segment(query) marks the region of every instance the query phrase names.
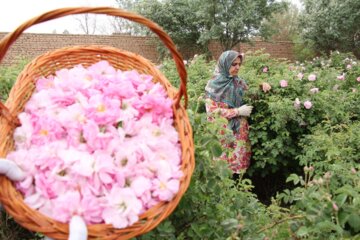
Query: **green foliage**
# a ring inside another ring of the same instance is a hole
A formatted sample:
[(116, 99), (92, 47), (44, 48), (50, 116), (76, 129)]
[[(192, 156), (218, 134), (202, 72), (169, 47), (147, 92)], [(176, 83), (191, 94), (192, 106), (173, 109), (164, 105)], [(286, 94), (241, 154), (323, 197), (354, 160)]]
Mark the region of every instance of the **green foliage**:
[(292, 175), (287, 179), (299, 186), (291, 191), (287, 191), (278, 195), (278, 199), (282, 199), (285, 202), (291, 202), (290, 213), (302, 216), (303, 217), (291, 222), (291, 227), (298, 237), (307, 237), (310, 239), (347, 239), (355, 235), (359, 237), (360, 229), (360, 214), (359, 210), (360, 198), (359, 171), (354, 167), (355, 163), (329, 164), (327, 166), (327, 172), (323, 173), (312, 167), (305, 167), (305, 180), (302, 176)]
[(299, 25), (299, 16), (300, 12), (296, 5), (289, 3), (288, 2), (286, 8), (282, 9), (281, 11), (273, 13), (270, 18), (265, 20), (262, 24), (261, 31), (267, 32), (270, 34), (262, 34), (273, 40), (283, 40), (292, 41), (299, 33), (300, 26)]
[(17, 77), (19, 73), (23, 68), (28, 61), (26, 60), (20, 60), (18, 64), (12, 65), (7, 67), (3, 66), (0, 66), (0, 101), (5, 101), (8, 97), (9, 92)]
[(14, 221), (11, 216), (8, 215), (5, 211), (1, 210), (0, 211), (0, 239), (5, 240), (20, 240), (18, 239), (25, 240), (39, 240), (44, 238), (41, 234), (31, 232), (23, 228)]
[(322, 52), (328, 54), (332, 51), (337, 50), (344, 52), (353, 52), (360, 59), (360, 39), (359, 35), (360, 27), (360, 2), (356, 0), (304, 0), (305, 9), (301, 19), (304, 30), (302, 34), (304, 39), (311, 43), (314, 48), (317, 52)]
[[(232, 180), (232, 175), (225, 162), (213, 160), (223, 152), (219, 143), (219, 132), (226, 120), (218, 118), (213, 122), (208, 122), (204, 104), (204, 88), (213, 73), (215, 62), (207, 62), (205, 56), (197, 56), (187, 62), (189, 103), (188, 114), (193, 130), (196, 166), (189, 188), (174, 212), (154, 230), (135, 239), (256, 239), (359, 239), (360, 235), (360, 170), (358, 166), (360, 155), (360, 123), (359, 119), (360, 109), (359, 99), (360, 89), (360, 64), (356, 62), (353, 54), (333, 52), (329, 58), (315, 58), (308, 62), (294, 63), (271, 59), (269, 55), (258, 52), (248, 54), (239, 74), (246, 80), (250, 88), (245, 97), (246, 102), (255, 107), (250, 118), (252, 150), (253, 154), (251, 167), (240, 178), (238, 182)], [(279, 179), (288, 179), (281, 185), (274, 186), (275, 193), (264, 206), (255, 195), (254, 176), (264, 179), (270, 179), (270, 183), (262, 182), (264, 186), (274, 184)], [(7, 217), (1, 228), (3, 234), (9, 234), (14, 230), (18, 235), (14, 239), (39, 239), (39, 236), (22, 229)], [(179, 78), (173, 62), (166, 59), (160, 69), (174, 86), (179, 86)], [(271, 84), (272, 89), (265, 94), (259, 86), (264, 82)], [(303, 105), (306, 100), (312, 101), (312, 107), (308, 110)], [(309, 74), (316, 74), (316, 81), (308, 81)], [(287, 80), (288, 87), (280, 87), (280, 80)], [(298, 108), (293, 105), (296, 98), (302, 103)], [(316, 94), (309, 91), (314, 88), (320, 88)], [(270, 71), (263, 72), (265, 65)], [(304, 76), (299, 79), (299, 72)], [(340, 77), (345, 72), (345, 79)]]
[[(214, 69), (214, 64), (206, 62), (203, 56), (198, 56), (193, 59), (187, 64), (187, 68), (189, 76), (188, 82), (189, 96), (190, 103), (188, 112), (190, 120), (192, 124), (194, 133), (195, 148), (196, 168), (190, 186), (186, 194), (181, 201), (175, 212), (155, 230), (137, 239), (225, 239), (233, 234), (246, 234), (253, 235), (255, 227), (250, 219), (261, 218), (266, 218), (265, 209), (256, 199), (254, 195), (250, 192), (252, 186), (248, 179), (240, 180), (236, 187), (231, 177), (231, 172), (224, 161), (215, 161), (214, 158), (219, 156), (222, 152), (218, 137), (218, 133), (225, 121), (220, 119), (212, 123), (208, 122), (204, 107), (204, 101), (202, 97), (207, 80), (210, 78)], [(163, 63), (161, 69), (174, 86), (178, 85), (178, 77), (173, 62), (169, 60)]]
[(312, 43), (308, 42), (307, 42), (303, 39), (302, 39), (300, 35), (295, 35), (293, 38), (294, 47), (293, 49), (296, 60), (300, 61), (301, 62), (313, 59), (317, 54), (314, 47)]
[[(271, 59), (268, 55), (257, 52), (247, 58), (245, 65), (241, 69), (240, 75), (247, 79), (250, 87), (247, 97), (248, 103), (254, 105), (254, 111), (251, 117), (251, 140), (253, 148), (253, 163), (249, 171), (250, 174), (261, 170), (262, 176), (280, 170), (286, 177), (291, 172), (299, 172), (299, 166), (298, 159), (307, 158), (312, 151), (306, 151), (307, 156), (301, 157), (302, 149), (314, 149), (314, 141), (309, 142), (315, 135), (310, 134), (317, 129), (324, 129), (325, 126), (332, 127), (343, 124), (347, 125), (359, 120), (359, 104), (356, 104), (359, 96), (359, 84), (356, 79), (360, 74), (360, 66), (348, 55), (342, 55), (334, 52), (331, 59), (316, 58), (312, 61), (301, 64), (289, 64), (288, 62)], [(263, 81), (271, 84), (272, 88), (270, 92), (264, 93), (259, 86)], [(303, 107), (305, 101), (311, 101), (313, 105), (310, 110)], [(301, 102), (299, 109), (294, 108), (295, 98), (299, 98)], [(288, 81), (288, 86), (284, 88), (279, 85), (280, 80)], [(315, 74), (317, 78), (314, 82), (308, 80), (309, 74)], [(311, 88), (319, 88), (319, 93), (311, 93)], [(262, 69), (266, 66), (270, 69), (265, 74)], [(345, 72), (345, 80), (337, 79)], [(316, 159), (324, 159), (315, 153)], [(298, 73), (304, 74), (300, 81)], [(328, 145), (324, 143), (324, 147), (328, 152)], [(356, 151), (357, 147), (351, 150)], [(306, 161), (301, 161), (304, 165)], [(307, 159), (311, 161), (315, 159)]]
[[(171, 37), (175, 44), (181, 48), (187, 49), (188, 48), (199, 48), (204, 50), (203, 46), (197, 42), (199, 38), (201, 33), (198, 21), (196, 14), (189, 14), (189, 9), (193, 10), (197, 7), (195, 1), (179, 0), (155, 1), (138, 0), (137, 3), (132, 6), (131, 10), (140, 14), (150, 19), (161, 26)], [(162, 55), (164, 55), (164, 49), (160, 48)], [(127, 1), (122, 1), (118, 0), (118, 2), (125, 2)]]
[[(249, 37), (257, 34), (263, 19), (269, 17), (272, 13), (277, 11), (283, 7), (283, 3), (278, 3), (273, 0), (245, 0), (241, 1), (223, 0), (219, 1), (183, 0), (149, 1), (141, 0), (133, 10), (151, 19), (162, 27), (180, 47), (198, 46), (203, 50), (207, 49), (209, 41), (215, 39), (219, 40), (224, 49), (230, 49), (238, 43), (249, 39)], [(188, 13), (191, 8), (191, 14)]]

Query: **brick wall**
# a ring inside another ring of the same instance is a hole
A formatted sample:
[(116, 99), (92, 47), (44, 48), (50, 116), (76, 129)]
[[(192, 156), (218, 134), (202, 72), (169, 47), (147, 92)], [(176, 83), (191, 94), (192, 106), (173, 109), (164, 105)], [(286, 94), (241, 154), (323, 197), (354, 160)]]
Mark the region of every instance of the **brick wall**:
[[(24, 57), (28, 59), (32, 59), (35, 57), (44, 53), (55, 49), (77, 45), (84, 45), (97, 44), (111, 46), (139, 54), (148, 59), (156, 63), (158, 62), (158, 58), (159, 56), (156, 47), (156, 39), (151, 37), (139, 37), (123, 35), (83, 35), (61, 34), (46, 34), (24, 33), (20, 37), (10, 48), (5, 57), (1, 63), (3, 65), (8, 65), (16, 62), (18, 57)], [(256, 50), (262, 48), (273, 57), (278, 58), (286, 58), (292, 60), (294, 59), (293, 50), (293, 44), (290, 42), (271, 42), (255, 41), (254, 45), (246, 44), (239, 45), (234, 48), (243, 52), (250, 50)], [(212, 53), (214, 59), (218, 58), (222, 51), (221, 46), (217, 43), (214, 42), (209, 45), (209, 48)], [(192, 53), (184, 52), (184, 58), (187, 58), (193, 55)], [(0, 38), (1, 40), (7, 33), (0, 33)]]
[[(276, 58), (285, 58), (291, 61), (295, 61), (295, 56), (293, 50), (294, 45), (292, 42), (288, 41), (265, 41), (257, 40), (252, 43), (253, 44), (247, 43), (243, 43), (236, 45), (233, 49), (240, 52), (244, 52), (251, 51), (253, 52), (257, 50), (263, 49), (264, 53), (268, 53), (271, 57)], [(215, 42), (211, 42), (209, 46), (209, 48), (211, 52), (214, 59), (217, 59), (223, 51), (221, 46), (220, 44)]]

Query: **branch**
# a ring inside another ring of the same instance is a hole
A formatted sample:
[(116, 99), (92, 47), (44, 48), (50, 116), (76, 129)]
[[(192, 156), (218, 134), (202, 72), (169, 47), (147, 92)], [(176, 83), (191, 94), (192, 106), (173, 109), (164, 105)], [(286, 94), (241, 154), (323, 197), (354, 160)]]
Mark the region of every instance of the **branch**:
[(277, 225), (287, 221), (289, 220), (300, 219), (306, 217), (302, 215), (294, 215), (296, 216), (291, 216), (280, 220), (278, 221), (274, 221), (276, 222), (270, 225), (266, 226), (258, 231), (257, 233), (260, 233), (273, 227)]

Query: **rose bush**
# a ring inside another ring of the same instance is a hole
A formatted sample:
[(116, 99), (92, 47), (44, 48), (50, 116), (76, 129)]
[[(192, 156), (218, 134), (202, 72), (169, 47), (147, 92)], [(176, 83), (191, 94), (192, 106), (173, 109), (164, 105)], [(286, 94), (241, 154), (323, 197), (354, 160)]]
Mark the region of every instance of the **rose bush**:
[[(357, 79), (360, 74), (360, 66), (351, 54), (342, 54), (335, 52), (328, 58), (315, 58), (312, 62), (296, 63), (272, 59), (266, 54), (257, 52), (248, 54), (239, 74), (251, 85), (245, 101), (254, 106), (254, 111), (250, 118), (251, 124), (251, 137), (253, 154), (251, 167), (244, 176), (243, 180), (252, 180), (251, 190), (257, 193), (260, 198), (268, 195), (255, 190), (253, 184), (270, 185), (272, 197), (267, 200), (268, 205), (257, 205), (256, 219), (240, 214), (244, 211), (254, 212), (253, 204), (243, 205), (244, 209), (239, 211), (226, 203), (225, 199), (219, 201), (219, 196), (208, 199), (205, 203), (223, 207), (222, 215), (230, 209), (242, 216), (241, 220), (231, 218), (225, 222), (235, 224), (232, 234), (228, 235), (229, 239), (263, 239), (267, 236), (271, 239), (285, 239), (305, 237), (312, 239), (336, 239), (359, 235), (359, 225), (358, 210), (352, 213), (358, 206), (359, 196), (357, 163), (360, 158), (359, 140), (359, 95), (360, 85)], [(202, 147), (196, 149), (197, 154), (209, 152), (205, 156), (197, 155), (196, 160), (203, 168), (203, 161), (207, 161), (209, 166), (213, 165), (208, 154), (214, 150), (214, 142), (217, 138), (215, 129), (211, 128), (211, 124), (206, 122), (201, 100), (204, 87), (215, 66), (214, 62), (206, 63), (202, 60), (188, 66), (189, 76), (189, 89), (193, 95), (190, 102), (198, 104), (189, 111), (190, 115), (203, 120), (199, 122), (193, 122), (195, 144)], [(205, 235), (215, 230), (218, 234), (220, 221), (206, 214), (203, 226), (204, 232), (196, 237), (204, 239), (218, 235)], [(186, 220), (181, 216), (175, 216), (184, 209), (175, 212), (170, 219), (175, 232), (179, 231), (176, 224), (179, 219), (188, 222), (196, 221), (199, 213), (192, 210), (193, 215)], [(208, 146), (198, 143), (209, 134), (210, 128), (214, 132)], [(183, 200), (190, 198), (201, 206), (205, 206), (200, 196), (196, 200), (190, 192)], [(204, 183), (205, 179), (199, 179), (196, 174), (189, 192), (195, 185)], [(264, 91), (260, 86), (264, 81), (272, 87), (269, 91)], [(223, 190), (217, 195), (227, 194), (234, 189), (225, 189), (220, 181)], [(306, 177), (307, 182), (315, 181), (310, 189), (304, 182)], [(201, 174), (204, 169), (197, 168), (195, 173)], [(346, 75), (344, 80), (337, 79), (338, 75)], [(179, 235), (188, 237), (186, 229)], [(254, 232), (245, 231), (250, 225)], [(266, 190), (264, 186), (255, 186), (261, 190)], [(325, 179), (324, 174), (328, 178), (327, 182), (316, 179)], [(203, 192), (210, 190), (203, 185)], [(177, 79), (174, 73), (169, 79)], [(307, 168), (312, 169), (310, 178)], [(290, 182), (300, 185), (295, 188)], [(200, 76), (199, 72), (210, 74)], [(271, 178), (270, 184), (265, 182)], [(214, 207), (212, 213), (217, 212)], [(351, 63), (352, 68), (347, 67)], [(338, 215), (339, 221), (335, 220)], [(224, 227), (222, 233), (226, 232)]]
[[(250, 118), (252, 149), (253, 153), (251, 166), (235, 187), (231, 177), (231, 173), (224, 162), (212, 161), (213, 157), (220, 155), (222, 151), (219, 144), (218, 131), (225, 120), (219, 119), (211, 123), (207, 122), (203, 98), (204, 88), (214, 69), (215, 61), (208, 62), (202, 55), (187, 61), (189, 104), (188, 114), (193, 128), (196, 159), (196, 168), (189, 188), (175, 211), (153, 231), (136, 239), (260, 239), (358, 239), (360, 235), (360, 191), (359, 187), (360, 131), (359, 115), (360, 111), (359, 97), (360, 87), (360, 65), (352, 55), (333, 52), (329, 58), (315, 58), (311, 62), (297, 63), (271, 59), (269, 55), (258, 52), (248, 54), (239, 74), (247, 80), (250, 87), (245, 101), (255, 107)], [(178, 85), (178, 77), (172, 60), (162, 62), (161, 69), (174, 86)], [(265, 92), (259, 85), (264, 82), (268, 83), (272, 88)], [(287, 80), (287, 87), (280, 86), (281, 80)], [(341, 75), (345, 76), (343, 81), (336, 78)]]

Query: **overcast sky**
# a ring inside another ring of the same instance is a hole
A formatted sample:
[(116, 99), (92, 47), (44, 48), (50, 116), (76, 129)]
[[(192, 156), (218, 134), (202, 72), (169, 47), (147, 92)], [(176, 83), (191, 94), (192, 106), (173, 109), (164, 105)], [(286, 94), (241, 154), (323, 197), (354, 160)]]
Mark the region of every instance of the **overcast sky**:
[[(30, 19), (48, 11), (60, 8), (66, 7), (95, 6), (105, 6), (116, 7), (116, 0), (3, 0), (0, 6), (0, 32), (12, 32), (20, 25)], [(62, 33), (66, 30), (73, 34), (78, 33), (83, 33), (80, 29), (80, 24), (74, 15), (64, 17), (39, 24), (28, 29), (27, 32), (48, 33)], [(97, 18), (98, 25), (105, 25), (111, 19), (105, 15), (99, 15)], [(299, 6), (299, 0), (289, 0)]]
[[(67, 7), (96, 6), (105, 6), (116, 7), (116, 0), (3, 0), (0, 6), (0, 32), (12, 32), (20, 25), (30, 19), (51, 10)], [(71, 33), (76, 33), (80, 31), (79, 23), (74, 15), (69, 16), (60, 18), (43, 23), (41, 23), (28, 29), (27, 32), (51, 33), (54, 31), (61, 34), (64, 30), (68, 30)], [(108, 20), (105, 15), (100, 15), (103, 19)]]

